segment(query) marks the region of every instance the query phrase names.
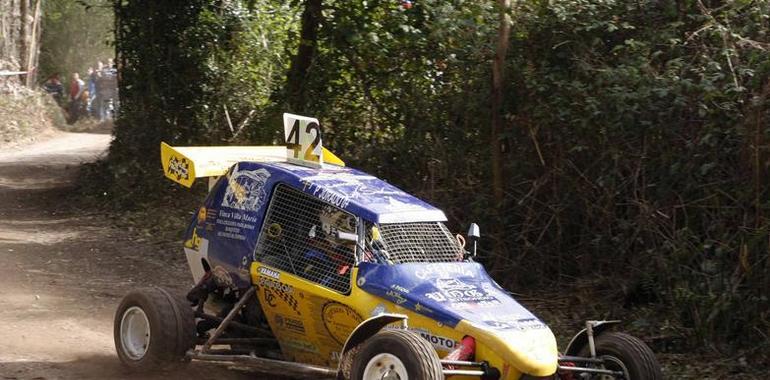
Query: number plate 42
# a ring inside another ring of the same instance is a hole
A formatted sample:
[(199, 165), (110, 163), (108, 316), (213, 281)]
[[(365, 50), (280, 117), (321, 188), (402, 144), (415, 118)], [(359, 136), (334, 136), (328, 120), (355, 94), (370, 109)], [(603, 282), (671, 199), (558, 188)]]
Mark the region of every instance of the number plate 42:
[(322, 131), (318, 119), (287, 113), (283, 114), (284, 127), (287, 151), (287, 158), (289, 162), (312, 167), (320, 167), (323, 162)]

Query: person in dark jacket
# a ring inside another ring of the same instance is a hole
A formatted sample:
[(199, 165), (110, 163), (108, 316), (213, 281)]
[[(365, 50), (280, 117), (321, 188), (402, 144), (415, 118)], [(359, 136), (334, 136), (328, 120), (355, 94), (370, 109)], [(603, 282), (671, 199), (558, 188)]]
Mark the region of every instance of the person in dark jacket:
[(45, 81), (43, 85), (43, 89), (49, 94), (51, 94), (59, 106), (63, 105), (64, 95), (64, 86), (60, 80), (59, 73), (54, 73)]

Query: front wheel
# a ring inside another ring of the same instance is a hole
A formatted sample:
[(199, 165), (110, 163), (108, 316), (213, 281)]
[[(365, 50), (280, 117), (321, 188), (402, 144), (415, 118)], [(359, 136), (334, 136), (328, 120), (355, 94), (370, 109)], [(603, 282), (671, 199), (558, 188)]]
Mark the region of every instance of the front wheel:
[(167, 291), (160, 288), (147, 288), (131, 292), (124, 297), (116, 313), (114, 323), (114, 337), (117, 354), (121, 362), (131, 370), (141, 372), (170, 369), (179, 364), (184, 363), (187, 350), (194, 347), (196, 336), (194, 315), (191, 308), (181, 302)]
[(424, 339), (412, 332), (405, 330), (386, 330), (380, 332), (365, 342), (361, 350), (354, 358), (351, 371), (351, 380), (439, 380), (444, 378), (439, 357), (431, 345)]
[[(597, 337), (595, 341), (596, 354), (598, 359), (603, 359), (604, 363), (603, 368), (623, 373), (623, 378), (627, 380), (660, 380), (663, 378), (661, 368), (652, 350), (643, 342), (639, 339), (628, 334), (616, 332), (605, 332)], [(584, 347), (581, 352), (581, 356), (589, 356), (588, 347)], [(598, 379), (616, 379), (612, 376), (606, 376), (604, 377), (595, 377)]]

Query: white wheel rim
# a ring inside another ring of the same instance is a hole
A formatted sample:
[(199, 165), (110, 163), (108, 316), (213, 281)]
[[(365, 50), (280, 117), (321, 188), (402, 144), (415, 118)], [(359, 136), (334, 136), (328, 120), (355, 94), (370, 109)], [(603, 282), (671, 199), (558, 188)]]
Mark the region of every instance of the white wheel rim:
[(373, 357), (367, 364), (364, 370), (363, 380), (407, 380), (409, 379), (406, 368), (401, 360), (394, 355), (387, 353), (382, 353)]
[(120, 326), (120, 340), (123, 351), (130, 360), (141, 360), (146, 353), (150, 343), (150, 326), (149, 321), (144, 311), (139, 306), (132, 306), (123, 313)]

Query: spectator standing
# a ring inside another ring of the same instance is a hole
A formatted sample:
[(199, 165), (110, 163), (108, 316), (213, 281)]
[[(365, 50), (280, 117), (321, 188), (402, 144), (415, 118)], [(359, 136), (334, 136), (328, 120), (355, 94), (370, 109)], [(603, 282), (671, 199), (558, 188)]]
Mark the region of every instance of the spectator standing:
[(95, 103), (93, 107), (95, 116), (102, 122), (104, 118), (103, 112), (103, 108), (106, 102), (103, 98), (100, 88), (101, 88), (101, 81), (103, 73), (104, 67), (104, 63), (101, 61), (97, 61), (95, 73), (95, 97), (94, 101)]
[(63, 106), (62, 105), (64, 98), (64, 86), (60, 80), (59, 73), (55, 73), (49, 77), (43, 85), (44, 90), (48, 93), (52, 95), (59, 106)]
[(97, 73), (93, 67), (88, 67), (88, 81), (87, 86), (89, 95), (88, 100), (87, 109), (90, 114), (95, 116), (97, 114), (95, 106), (96, 106), (94, 101), (96, 96), (96, 89)]
[(79, 73), (73, 73), (69, 88), (69, 93), (68, 118), (68, 123), (73, 124), (85, 111), (87, 99), (83, 99), (84, 95), (87, 91), (85, 82), (80, 79)]
[(112, 62), (111, 58), (106, 66), (99, 63), (100, 69), (96, 84), (97, 97), (99, 98), (99, 120), (103, 121), (113, 116), (111, 113), (117, 112), (117, 71), (110, 65)]
[(78, 100), (82, 93), (85, 89), (85, 84), (80, 78), (79, 73), (73, 73), (69, 89), (69, 98), (70, 102)]

